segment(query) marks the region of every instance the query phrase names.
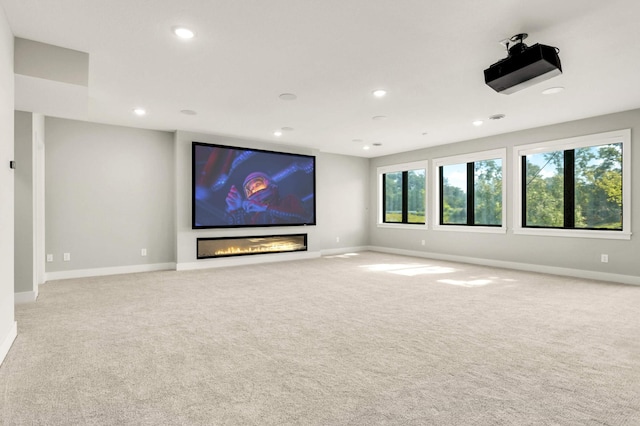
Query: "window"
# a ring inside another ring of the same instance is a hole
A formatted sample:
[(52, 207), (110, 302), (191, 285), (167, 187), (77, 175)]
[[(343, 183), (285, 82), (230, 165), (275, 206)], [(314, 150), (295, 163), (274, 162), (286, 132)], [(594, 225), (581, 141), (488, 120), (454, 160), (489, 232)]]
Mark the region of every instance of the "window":
[(466, 164), (453, 164), (455, 165), (440, 166), (440, 174), (439, 183), (440, 181), (441, 206), (439, 214), (440, 220), (440, 224), (466, 224), (467, 220), (467, 174), (467, 169)]
[(463, 226), (463, 230), (469, 231), (473, 227), (482, 232), (504, 232), (505, 214), (503, 207), (505, 194), (505, 183), (503, 179), (503, 169), (505, 164), (506, 152), (505, 148), (480, 153), (444, 158), (434, 160), (434, 178), (438, 184), (434, 214), (439, 219), (433, 229), (447, 229), (454, 230)]
[(426, 162), (421, 162), (378, 168), (381, 190), (379, 224), (426, 225)]
[(519, 203), (515, 207), (519, 221), (515, 228), (515, 232), (554, 235), (612, 238), (630, 238), (630, 175), (629, 171), (630, 129), (614, 132), (517, 147), (514, 150), (514, 161), (519, 162)]

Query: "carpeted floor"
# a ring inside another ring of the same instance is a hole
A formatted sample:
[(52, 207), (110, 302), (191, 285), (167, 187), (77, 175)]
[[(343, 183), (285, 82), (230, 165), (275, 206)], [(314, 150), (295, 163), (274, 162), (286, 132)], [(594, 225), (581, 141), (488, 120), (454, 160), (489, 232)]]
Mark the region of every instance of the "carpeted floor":
[(37, 303), (16, 306), (19, 335), (0, 370), (0, 422), (5, 425), (640, 425), (640, 287), (591, 281), (370, 252), (308, 260), (185, 272), (172, 271), (54, 281), (41, 286)]

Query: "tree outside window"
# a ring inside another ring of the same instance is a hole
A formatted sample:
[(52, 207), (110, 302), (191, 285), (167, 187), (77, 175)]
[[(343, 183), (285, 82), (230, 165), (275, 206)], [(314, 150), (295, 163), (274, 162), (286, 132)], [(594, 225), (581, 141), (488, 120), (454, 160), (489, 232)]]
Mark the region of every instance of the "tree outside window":
[(497, 158), (454, 164), (440, 165), (441, 200), (440, 205), (440, 225), (491, 226), (500, 226), (502, 222), (502, 204), (503, 196), (502, 167), (502, 159)]
[(426, 172), (424, 168), (386, 173), (382, 174), (383, 184), (383, 223), (425, 224), (426, 217), (425, 212), (426, 182)]
[(384, 222), (393, 223), (402, 223), (402, 212), (403, 180), (403, 172), (396, 172), (392, 173), (383, 174), (384, 186)]
[(602, 230), (623, 230), (623, 197), (622, 142), (583, 147), (571, 149), (526, 155), (522, 157), (524, 171), (523, 178), (523, 224), (527, 227)]

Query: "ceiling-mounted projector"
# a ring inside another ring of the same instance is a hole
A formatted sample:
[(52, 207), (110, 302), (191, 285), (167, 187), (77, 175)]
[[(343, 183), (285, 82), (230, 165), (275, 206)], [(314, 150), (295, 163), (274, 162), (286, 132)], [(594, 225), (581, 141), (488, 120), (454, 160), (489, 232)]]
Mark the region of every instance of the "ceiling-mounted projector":
[[(508, 52), (508, 57), (492, 65), (484, 71), (485, 83), (499, 93), (510, 94), (518, 91), (561, 74), (562, 70), (557, 48), (539, 44), (529, 47), (522, 42), (529, 35), (522, 33), (511, 37), (508, 41), (504, 42)], [(510, 41), (515, 43), (509, 48)]]

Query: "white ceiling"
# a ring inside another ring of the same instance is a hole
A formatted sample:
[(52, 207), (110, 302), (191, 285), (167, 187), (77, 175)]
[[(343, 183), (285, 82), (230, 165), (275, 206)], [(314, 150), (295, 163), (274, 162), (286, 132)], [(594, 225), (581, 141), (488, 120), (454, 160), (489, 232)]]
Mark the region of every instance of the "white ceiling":
[[(372, 157), (556, 123), (640, 107), (640, 50), (636, 44), (640, 38), (640, 0), (452, 0), (0, 0), (15, 36), (89, 53), (88, 111), (84, 117), (69, 117), (104, 123), (163, 130), (184, 130), (256, 139), (350, 155)], [(559, 47), (564, 74), (511, 95), (498, 94), (484, 84), (483, 69), (507, 56), (499, 41), (522, 32), (528, 33), (527, 45), (538, 43)], [(195, 30), (197, 36), (190, 41), (178, 40), (170, 30), (180, 24)], [(567, 89), (557, 95), (541, 95), (542, 89), (561, 85)], [(141, 105), (149, 111), (143, 118), (132, 115), (132, 109)], [(388, 90), (387, 96), (378, 100), (370, 94), (379, 87)], [(295, 101), (279, 100), (281, 93), (297, 94)], [(294, 128), (278, 138), (272, 132), (283, 127)], [(487, 120), (492, 114), (506, 114), (503, 120)], [(365, 152), (363, 144), (382, 143)], [(194, 117), (180, 112), (185, 109), (198, 111)], [(481, 127), (471, 125), (477, 118), (486, 121)], [(388, 118), (379, 122), (371, 117), (383, 115)]]

